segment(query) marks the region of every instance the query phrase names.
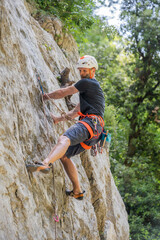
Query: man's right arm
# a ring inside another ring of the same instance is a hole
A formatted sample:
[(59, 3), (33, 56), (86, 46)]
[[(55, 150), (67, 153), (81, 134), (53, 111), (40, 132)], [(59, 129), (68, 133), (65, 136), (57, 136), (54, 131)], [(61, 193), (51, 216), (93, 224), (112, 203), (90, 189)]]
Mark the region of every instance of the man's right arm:
[(65, 97), (69, 95), (72, 95), (78, 92), (77, 88), (73, 86), (69, 86), (69, 87), (59, 89), (54, 91), (50, 93), (45, 94), (43, 95), (43, 99), (46, 100), (50, 98), (53, 99), (60, 99)]

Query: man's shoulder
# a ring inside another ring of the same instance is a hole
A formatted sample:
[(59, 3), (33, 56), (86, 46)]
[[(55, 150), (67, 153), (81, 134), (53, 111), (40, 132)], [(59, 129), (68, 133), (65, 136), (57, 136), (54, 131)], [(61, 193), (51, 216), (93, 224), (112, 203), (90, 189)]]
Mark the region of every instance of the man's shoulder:
[(100, 88), (100, 84), (99, 83), (96, 79), (84, 78), (80, 80), (76, 83), (75, 84), (74, 86), (80, 91), (88, 91), (86, 90), (93, 88), (91, 89), (95, 88), (93, 89), (98, 89)]
[(76, 82), (74, 86), (76, 87), (79, 86), (86, 86), (91, 83), (91, 79), (87, 78), (82, 78), (84, 79), (81, 79), (77, 82)]
[(92, 78), (84, 78), (80, 80), (76, 83), (85, 83), (88, 84), (86, 83), (91, 84), (97, 83), (95, 84), (99, 83), (98, 84), (100, 83), (94, 78), (90, 79)]

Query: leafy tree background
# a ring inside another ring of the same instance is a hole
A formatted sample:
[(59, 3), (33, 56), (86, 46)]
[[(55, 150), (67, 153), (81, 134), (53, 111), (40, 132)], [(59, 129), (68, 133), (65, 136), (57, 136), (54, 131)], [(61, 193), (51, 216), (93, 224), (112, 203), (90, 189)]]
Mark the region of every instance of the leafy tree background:
[(111, 159), (112, 169), (118, 187), (124, 200), (129, 216), (131, 239), (138, 240), (155, 240), (160, 239), (160, 233), (159, 229), (160, 223), (160, 196), (159, 192), (160, 188), (160, 130), (159, 123), (155, 122), (154, 107), (159, 106), (160, 98), (160, 76), (159, 72), (160, 56), (160, 8), (157, 1), (122, 1), (121, 10), (121, 18), (123, 22), (119, 33), (104, 24), (99, 25), (94, 24), (86, 33), (87, 41), (80, 41), (81, 54), (92, 54), (97, 58), (100, 65), (100, 69), (97, 75), (97, 79), (101, 82), (102, 87), (105, 92), (107, 106), (105, 117), (106, 123), (112, 133)]
[[(94, 11), (97, 5), (94, 0), (75, 0), (71, 1), (67, 0), (28, 0), (35, 3), (37, 8), (37, 12), (41, 14), (53, 14), (60, 18), (64, 24), (64, 28), (71, 32), (74, 36), (79, 47), (80, 55), (89, 54), (95, 56), (99, 64), (99, 70), (95, 76), (100, 82), (105, 94), (106, 105), (105, 118), (105, 123), (112, 135), (112, 142), (110, 152), (111, 168), (117, 186), (125, 203), (129, 217), (130, 229), (130, 239), (135, 240), (160, 240), (160, 138), (160, 122), (156, 121), (160, 118), (160, 110), (156, 110), (160, 105), (160, 5), (158, 0), (121, 0), (121, 17), (122, 23), (119, 32), (114, 26), (109, 26), (106, 19), (95, 16)], [(113, 6), (117, 1), (109, 0), (109, 6)], [(99, 5), (104, 5), (106, 1), (98, 1)]]

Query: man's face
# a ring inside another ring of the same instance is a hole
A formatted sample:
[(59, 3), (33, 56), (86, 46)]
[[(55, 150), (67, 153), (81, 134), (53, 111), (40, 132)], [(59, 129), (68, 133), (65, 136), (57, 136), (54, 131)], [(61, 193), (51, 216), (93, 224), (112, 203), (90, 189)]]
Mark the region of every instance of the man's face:
[(80, 68), (78, 69), (80, 73), (81, 79), (86, 78), (90, 78), (90, 73), (88, 68)]

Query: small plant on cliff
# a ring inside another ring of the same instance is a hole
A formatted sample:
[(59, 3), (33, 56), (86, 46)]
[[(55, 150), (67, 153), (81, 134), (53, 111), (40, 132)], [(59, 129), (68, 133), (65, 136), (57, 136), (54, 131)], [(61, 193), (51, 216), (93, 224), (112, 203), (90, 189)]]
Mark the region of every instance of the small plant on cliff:
[(46, 48), (47, 51), (51, 51), (52, 49), (53, 48), (49, 46), (45, 43), (42, 44), (46, 47)]

